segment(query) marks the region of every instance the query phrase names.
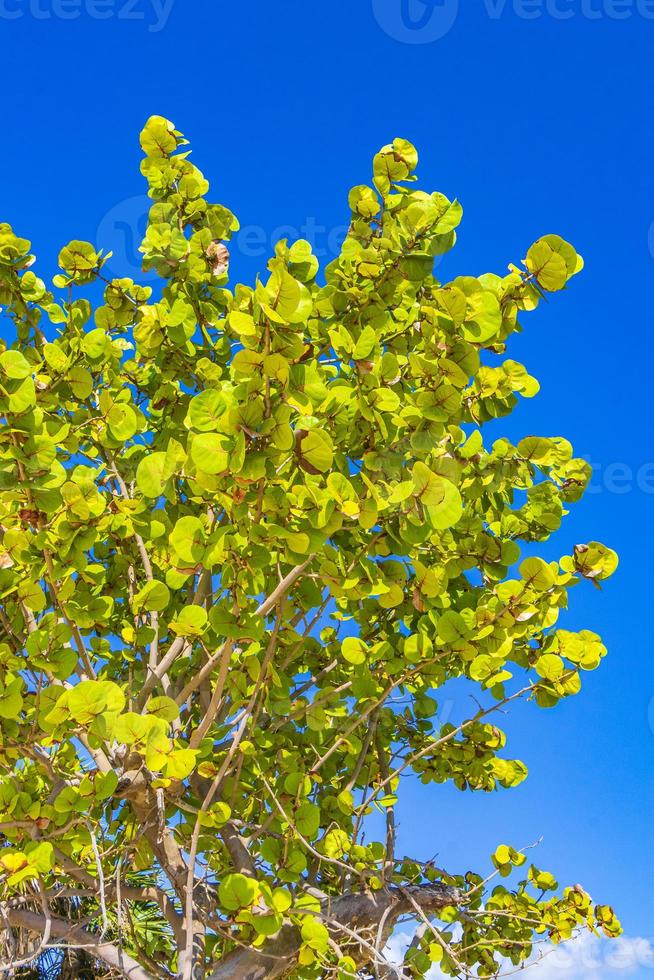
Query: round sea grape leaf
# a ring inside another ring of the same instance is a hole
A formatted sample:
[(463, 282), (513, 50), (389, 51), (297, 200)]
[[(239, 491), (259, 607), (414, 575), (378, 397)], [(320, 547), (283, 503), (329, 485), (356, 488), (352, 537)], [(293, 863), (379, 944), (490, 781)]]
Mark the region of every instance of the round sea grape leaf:
[(377, 342), (377, 335), (375, 331), (371, 326), (365, 327), (355, 345), (352, 355), (354, 361), (364, 360), (370, 356)]
[(170, 602), (170, 592), (166, 584), (158, 580), (154, 580), (146, 583), (138, 593), (134, 596), (134, 604), (136, 609), (144, 609), (148, 611), (162, 612)]
[(318, 953), (326, 953), (329, 943), (329, 933), (326, 927), (316, 919), (310, 916), (305, 916), (301, 929), (301, 935), (303, 943), (311, 949)]
[(110, 433), (116, 439), (121, 442), (127, 441), (133, 437), (137, 429), (137, 419), (136, 414), (130, 405), (123, 403), (117, 402), (111, 408), (107, 416), (107, 421)]
[(450, 528), (457, 524), (463, 512), (463, 504), (459, 490), (453, 483), (443, 478), (439, 478), (442, 482), (443, 497), (440, 503), (436, 506), (429, 506), (425, 509), (430, 523), (435, 529), (444, 530)]
[(21, 677), (12, 678), (5, 678), (5, 684), (4, 689), (0, 689), (0, 718), (9, 719), (17, 719), (23, 707), (23, 698), (24, 682)]
[(166, 481), (167, 458), (165, 452), (148, 453), (139, 463), (136, 472), (136, 481), (139, 489), (143, 495), (149, 498), (157, 498), (162, 495)]
[(197, 751), (189, 748), (175, 748), (168, 756), (167, 760), (164, 766), (164, 771), (167, 777), (178, 780), (182, 780), (188, 777), (195, 767), (197, 755)]
[(120, 687), (112, 682), (94, 681), (83, 681), (71, 688), (67, 696), (67, 702), (70, 713), (76, 722), (83, 725), (88, 725), (99, 715), (105, 712), (120, 712), (125, 704), (125, 697)]
[(13, 414), (19, 415), (25, 413), (36, 404), (36, 390), (32, 376), (19, 380), (10, 381), (6, 383), (6, 387), (8, 394), (8, 403), (9, 411)]
[(260, 936), (267, 937), (272, 936), (280, 930), (284, 920), (282, 915), (273, 912), (256, 914), (252, 918), (252, 924), (256, 932)]
[(317, 835), (320, 825), (321, 816), (319, 807), (308, 801), (301, 804), (295, 813), (294, 822), (300, 834), (305, 837), (312, 838)]
[(43, 344), (42, 351), (46, 362), (49, 368), (56, 373), (63, 373), (66, 369), (69, 363), (69, 358), (59, 344), (55, 342)]
[(228, 873), (222, 880), (219, 887), (219, 898), (221, 906), (227, 911), (233, 912), (243, 908), (250, 908), (259, 896), (260, 890), (258, 883), (253, 879), (239, 873)]
[(206, 624), (207, 620), (207, 613), (204, 607), (197, 605), (191, 605), (182, 609), (177, 619), (178, 622), (191, 626), (198, 630), (202, 630)]
[(305, 773), (299, 772), (293, 772), (285, 776), (284, 783), (284, 791), (289, 794), (294, 796), (298, 795), (303, 796), (308, 796), (312, 788), (312, 781)]
[(484, 681), (493, 674), (495, 667), (493, 658), (487, 654), (480, 654), (471, 663), (469, 669), (470, 676), (473, 680), (480, 681)]
[(165, 722), (152, 715), (147, 716), (132, 712), (127, 712), (118, 716), (113, 723), (112, 734), (116, 740), (127, 745), (145, 744), (149, 737), (155, 733), (162, 733), (162, 725), (167, 727)]
[(485, 290), (478, 290), (467, 297), (467, 310), (465, 323), (463, 324), (462, 331), (464, 338), (475, 343), (485, 343), (498, 333), (502, 325), (502, 315), (498, 299), (492, 292)]
[(352, 188), (349, 193), (348, 199), (348, 203), (352, 211), (365, 218), (368, 219), (379, 213), (381, 206), (377, 193), (374, 189), (366, 185), (359, 185)]
[(439, 617), (437, 625), (437, 631), (440, 638), (444, 641), (449, 644), (465, 642), (469, 632), (464, 619), (460, 614), (453, 610), (448, 610)]
[(21, 352), (17, 350), (5, 350), (0, 356), (0, 369), (7, 378), (14, 380), (21, 380), (26, 378), (32, 374), (32, 368), (30, 364)]
[(177, 148), (178, 143), (174, 126), (169, 120), (157, 115), (153, 115), (148, 120), (140, 135), (140, 143), (145, 154), (150, 157), (164, 157), (174, 152)]
[(67, 375), (67, 379), (74, 395), (78, 400), (83, 401), (87, 399), (93, 390), (93, 378), (90, 372), (81, 366), (75, 365), (69, 371)]
[(206, 545), (206, 533), (200, 520), (196, 517), (187, 516), (178, 520), (170, 536), (170, 543), (176, 553), (182, 560), (190, 565), (195, 565), (202, 559)]
[(308, 431), (302, 430), (296, 433), (296, 447), (300, 465), (308, 472), (312, 474), (324, 473), (330, 470), (333, 460), (333, 446), (330, 438), (325, 432), (315, 429)]
[(416, 664), (429, 657), (433, 649), (431, 640), (425, 634), (417, 633), (409, 636), (405, 639), (404, 646), (404, 656), (409, 663)]
[(304, 277), (298, 275), (298, 278), (313, 278), (319, 267), (317, 258), (314, 256), (311, 243), (305, 239), (298, 239), (289, 247), (289, 261), (291, 265), (301, 268), (306, 272), (308, 271), (305, 267), (309, 266), (312, 274)]
[(229, 466), (229, 452), (224, 448), (226, 443), (225, 437), (213, 432), (204, 432), (195, 436), (191, 445), (190, 457), (198, 470), (209, 475), (215, 475), (226, 471)]
[(110, 342), (104, 329), (97, 328), (84, 335), (81, 343), (81, 347), (90, 358), (95, 360), (101, 358), (108, 349)]
[(230, 328), (239, 336), (252, 337), (256, 336), (258, 328), (251, 315), (241, 311), (236, 310), (231, 312), (228, 317), (228, 323)]
[(561, 678), (565, 671), (565, 665), (562, 659), (557, 654), (545, 654), (537, 659), (535, 669), (539, 676), (546, 680), (555, 681)]
[(529, 248), (525, 262), (528, 269), (536, 279), (539, 285), (546, 291), (558, 291), (564, 287), (569, 277), (566, 259), (563, 255), (556, 251), (545, 241), (541, 239)]
[(223, 395), (215, 389), (208, 389), (195, 396), (190, 402), (187, 417), (191, 426), (198, 431), (203, 432), (215, 431), (218, 427), (219, 421), (226, 410), (226, 403)]
[(519, 570), (522, 577), (527, 583), (539, 592), (545, 592), (554, 586), (555, 582), (555, 575), (549, 564), (542, 559), (537, 557), (531, 557), (524, 560), (521, 564)]
[(177, 635), (190, 636), (200, 636), (206, 626), (208, 614), (202, 606), (196, 605), (191, 605), (183, 608), (176, 619), (171, 623), (171, 627)]
[(94, 247), (88, 242), (73, 240), (60, 251), (58, 259), (58, 264), (68, 275), (81, 281), (85, 281), (89, 275), (100, 263), (100, 258)]
[(356, 637), (348, 637), (343, 640), (341, 647), (341, 653), (346, 661), (356, 666), (361, 665), (365, 663), (369, 653), (367, 646), (362, 640)]
[(601, 581), (611, 576), (616, 570), (618, 566), (618, 557), (615, 551), (598, 542), (590, 542), (585, 545), (576, 545), (574, 551), (574, 558), (576, 570), (587, 579)]
[(179, 717), (179, 708), (173, 699), (163, 695), (150, 698), (146, 707), (147, 712), (166, 721), (173, 721)]
[(95, 778), (94, 783), (94, 795), (97, 800), (105, 800), (112, 797), (118, 784), (119, 779), (118, 775), (113, 769), (106, 773), (98, 773)]
[(552, 440), (542, 437), (530, 436), (523, 439), (518, 443), (517, 450), (518, 454), (525, 459), (539, 463), (547, 463), (553, 450)]
[(414, 494), (423, 504), (430, 523), (435, 529), (446, 529), (455, 525), (461, 517), (463, 506), (459, 490), (452, 482), (439, 474), (433, 473), (422, 461), (417, 461), (412, 470), (412, 475), (414, 487)]
[(542, 236), (540, 240), (546, 244), (555, 252), (561, 255), (566, 263), (568, 277), (575, 275), (583, 269), (584, 263), (582, 256), (577, 253), (574, 247), (558, 235), (551, 234)]

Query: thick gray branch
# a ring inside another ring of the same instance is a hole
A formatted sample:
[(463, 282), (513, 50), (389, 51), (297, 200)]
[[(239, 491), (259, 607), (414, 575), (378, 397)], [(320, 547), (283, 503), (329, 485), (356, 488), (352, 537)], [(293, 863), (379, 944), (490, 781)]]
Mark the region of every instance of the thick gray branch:
[[(126, 980), (155, 980), (155, 978), (127, 953), (120, 950), (115, 944), (99, 941), (99, 937), (76, 924), (62, 919), (52, 918), (49, 923), (51, 936), (61, 940), (63, 946), (67, 943), (85, 948), (95, 957), (102, 960), (117, 971)], [(11, 927), (26, 929), (38, 936), (43, 935), (46, 923), (45, 916), (33, 912), (18, 910), (9, 910), (6, 915)]]
[[(335, 940), (341, 945), (347, 945), (347, 935), (338, 929), (339, 924), (359, 933), (375, 933), (383, 919), (385, 940), (400, 916), (414, 913), (411, 898), (419, 905), (425, 915), (430, 915), (447, 906), (462, 904), (463, 896), (458, 889), (440, 884), (423, 886), (409, 886), (402, 889), (391, 887), (375, 892), (350, 893), (322, 904), (321, 919), (333, 934)], [(209, 976), (209, 980), (262, 980), (282, 977), (293, 967), (301, 942), (297, 928), (289, 925), (285, 927), (260, 950), (240, 948), (227, 955)], [(360, 966), (370, 960), (370, 953), (363, 947), (355, 953)]]

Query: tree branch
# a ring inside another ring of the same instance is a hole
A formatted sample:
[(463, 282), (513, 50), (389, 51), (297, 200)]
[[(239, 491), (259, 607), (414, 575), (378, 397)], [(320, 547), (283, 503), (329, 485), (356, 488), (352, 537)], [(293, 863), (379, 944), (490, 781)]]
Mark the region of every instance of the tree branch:
[(293, 568), (271, 593), (269, 597), (264, 600), (257, 609), (255, 614), (261, 616), (266, 616), (287, 593), (301, 576), (309, 565), (313, 557), (313, 554), (303, 563)]
[[(50, 918), (50, 934), (63, 941), (62, 945), (69, 943), (84, 948), (119, 972), (125, 980), (156, 980), (156, 978), (142, 967), (137, 961), (113, 944), (97, 940), (98, 936), (75, 924), (62, 919)], [(45, 916), (32, 912), (17, 910), (7, 910), (7, 919), (12, 927), (24, 929), (42, 936), (46, 926)]]
[[(186, 637), (177, 637), (172, 643), (168, 651), (154, 669), (150, 668), (141, 690), (139, 700), (140, 704), (144, 704), (150, 693), (162, 679), (187, 644), (191, 647)], [(310, 556), (304, 563), (293, 568), (277, 586), (274, 590), (259, 606), (255, 611), (255, 615), (265, 617), (279, 602), (283, 598), (302, 575), (314, 556)], [(196, 593), (192, 604), (199, 604), (198, 599), (203, 602), (203, 595)]]
[[(323, 903), (320, 918), (328, 928), (339, 930), (339, 925), (360, 932), (371, 930), (376, 933), (382, 920), (384, 940), (388, 937), (400, 916), (414, 913), (413, 901), (428, 916), (447, 906), (463, 904), (464, 896), (460, 889), (437, 883), (428, 885), (402, 888), (389, 887), (377, 892), (350, 893)], [(301, 938), (297, 927), (288, 924), (260, 950), (252, 948), (239, 948), (228, 954), (208, 976), (208, 980), (262, 980), (284, 976), (293, 966), (301, 944)], [(359, 966), (367, 963), (372, 955), (364, 943), (355, 954)]]

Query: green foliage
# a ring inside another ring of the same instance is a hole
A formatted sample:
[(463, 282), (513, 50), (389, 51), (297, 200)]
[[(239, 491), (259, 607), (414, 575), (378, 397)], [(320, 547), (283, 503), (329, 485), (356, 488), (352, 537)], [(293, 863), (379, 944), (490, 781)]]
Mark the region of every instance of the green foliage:
[[(614, 552), (594, 541), (551, 563), (521, 550), (549, 538), (589, 483), (590, 469), (563, 437), (484, 440), (483, 423), (507, 415), (539, 386), (520, 364), (503, 356), (521, 315), (566, 286), (584, 264), (572, 246), (552, 234), (539, 239), (507, 274), (437, 280), (433, 260), (453, 248), (462, 213), (459, 203), (415, 188), (415, 147), (400, 138), (374, 156), (372, 184), (352, 189), (350, 227), (340, 254), (320, 273), (309, 243), (280, 241), (256, 285), (229, 284), (229, 241), (239, 225), (227, 208), (206, 201), (208, 186), (172, 122), (153, 116), (140, 137), (152, 205), (142, 249), (144, 270), (157, 270), (157, 289), (103, 275), (107, 257), (90, 243), (74, 241), (61, 250), (53, 292), (31, 270), (30, 243), (0, 224), (0, 301), (14, 325), (14, 339), (0, 355), (0, 735), (1, 894), (37, 909), (62, 889), (86, 891), (75, 912), (117, 938), (116, 892), (126, 868), (145, 879), (123, 890), (123, 946), (148, 969), (185, 976), (182, 916), (188, 912), (188, 865), (198, 873), (191, 900), (207, 963), (222, 961), (234, 948), (263, 946), (289, 922), (297, 927), (298, 947), (286, 973), (317, 978), (331, 965), (347, 977), (371, 956), (347, 934), (331, 933), (316, 895), (443, 883), (460, 895), (408, 954), (407, 969), (418, 978), (435, 962), (448, 975), (494, 976), (505, 961), (517, 966), (532, 954), (537, 936), (559, 943), (581, 926), (617, 935), (617, 919), (577, 887), (561, 891), (550, 874), (525, 865), (525, 854), (501, 844), (488, 864), (506, 881), (489, 892), (481, 876), (436, 868), (396, 854), (393, 827), (403, 773), (477, 792), (517, 786), (528, 775), (524, 764), (503, 755), (506, 740), (492, 714), (517, 698), (547, 709), (580, 691), (582, 672), (597, 668), (606, 652), (595, 633), (558, 628), (571, 588), (585, 578), (598, 586), (618, 565)], [(440, 688), (453, 678), (468, 680), (480, 709), (444, 723), (439, 714)], [(384, 843), (364, 832), (372, 813), (385, 813), (388, 831)], [(102, 925), (100, 890), (111, 919)]]

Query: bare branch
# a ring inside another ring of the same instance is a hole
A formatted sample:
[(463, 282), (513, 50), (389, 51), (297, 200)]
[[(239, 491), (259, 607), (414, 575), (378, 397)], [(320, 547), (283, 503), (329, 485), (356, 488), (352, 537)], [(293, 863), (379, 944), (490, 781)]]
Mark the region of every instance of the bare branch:
[(307, 568), (314, 556), (310, 556), (304, 563), (293, 568), (278, 585), (268, 598), (264, 600), (256, 610), (256, 615), (262, 616), (266, 616), (275, 606), (288, 592)]
[[(119, 972), (125, 980), (155, 980), (155, 977), (142, 967), (136, 960), (113, 944), (99, 941), (97, 936), (80, 926), (59, 918), (50, 918), (50, 934), (62, 942), (56, 945), (64, 946), (70, 944), (84, 948)], [(46, 926), (46, 917), (33, 912), (19, 910), (8, 910), (7, 919), (12, 928), (21, 928), (43, 936)]]
[[(403, 889), (388, 887), (377, 892), (363, 892), (347, 894), (324, 902), (319, 917), (327, 927), (350, 933), (355, 922), (357, 934), (369, 932), (376, 937), (380, 922), (384, 920), (382, 934), (387, 937), (400, 916), (414, 912), (411, 899), (415, 901), (426, 915), (434, 914), (444, 907), (463, 904), (464, 896), (459, 889), (437, 883), (423, 886), (409, 886)], [(287, 925), (259, 951), (253, 948), (239, 948), (225, 956), (208, 976), (208, 980), (261, 980), (283, 976), (293, 965), (301, 944), (300, 932), (293, 926)], [(361, 967), (372, 960), (375, 950), (364, 937), (354, 954)]]

